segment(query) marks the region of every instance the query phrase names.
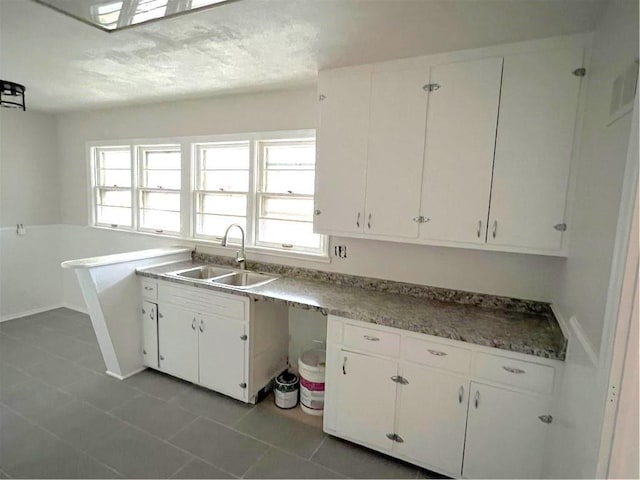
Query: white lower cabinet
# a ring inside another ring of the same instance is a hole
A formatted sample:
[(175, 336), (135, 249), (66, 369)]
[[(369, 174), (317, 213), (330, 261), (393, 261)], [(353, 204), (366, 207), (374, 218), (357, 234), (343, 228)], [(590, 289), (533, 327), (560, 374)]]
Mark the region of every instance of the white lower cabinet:
[(143, 340), (143, 364), (152, 368), (158, 368), (158, 348), (157, 315), (157, 304), (144, 300), (143, 299), (141, 312)]
[(245, 358), (247, 341), (246, 326), (244, 322), (213, 315), (199, 315), (198, 332), (199, 383), (206, 387), (236, 398), (245, 397), (247, 385), (246, 363)]
[(144, 365), (216, 391), (245, 402), (254, 403), (259, 392), (276, 376), (287, 368), (288, 352), (288, 310), (286, 306), (263, 301), (257, 302), (244, 297), (159, 281), (154, 283), (142, 281), (157, 294), (157, 304), (149, 301), (150, 290), (142, 289), (142, 319), (143, 341), (142, 349)]
[(467, 378), (409, 364), (402, 366), (402, 379), (404, 384), (400, 384), (396, 426), (396, 433), (403, 442), (395, 444), (396, 451), (403, 456), (432, 465), (437, 466), (449, 472), (461, 472), (465, 435), (469, 386)]
[[(328, 321), (327, 368), (324, 427), (327, 433), (350, 440), (448, 476), (470, 478), (539, 478), (542, 472), (545, 440), (552, 419), (549, 413), (550, 395), (533, 392), (551, 392), (556, 368), (560, 362), (521, 355), (479, 346), (380, 326), (330, 316)], [(399, 337), (400, 348), (380, 353), (379, 344), (395, 335)], [(486, 357), (495, 355), (498, 370), (506, 372), (507, 376), (486, 375), (492, 371)], [(357, 334), (367, 341), (355, 342)], [(486, 366), (475, 369), (475, 362)], [(523, 383), (522, 377), (531, 379)]]
[(168, 304), (159, 303), (158, 335), (159, 351), (159, 370), (194, 383), (198, 383), (198, 337), (196, 312), (191, 311)]
[(393, 440), (387, 436), (394, 432), (394, 415), (396, 395), (396, 384), (390, 378), (397, 375), (397, 362), (342, 350), (340, 354), (342, 363), (341, 370), (336, 377), (337, 402), (340, 406), (337, 412), (337, 421), (346, 436), (356, 439), (366, 439), (370, 445), (386, 450), (392, 450)]
[(463, 476), (469, 478), (540, 478), (542, 473), (544, 444), (549, 425), (545, 422), (549, 409), (549, 397), (526, 394), (472, 382), (471, 389), (464, 459)]

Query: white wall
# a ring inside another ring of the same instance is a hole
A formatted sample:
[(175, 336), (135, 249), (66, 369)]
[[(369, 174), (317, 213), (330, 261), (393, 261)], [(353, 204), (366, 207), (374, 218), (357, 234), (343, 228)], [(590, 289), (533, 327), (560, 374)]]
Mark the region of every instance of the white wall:
[(55, 117), (45, 113), (7, 109), (0, 109), (0, 226), (13, 226), (17, 223), (28, 225), (38, 225), (57, 224), (60, 220), (57, 141)]
[(638, 54), (638, 0), (611, 0), (595, 32), (591, 64), (587, 73), (588, 98), (579, 157), (571, 241), (568, 259), (561, 270), (557, 290), (551, 298), (563, 318), (569, 320), (569, 341), (564, 374), (552, 409), (554, 418), (549, 445), (549, 460), (547, 464), (547, 475), (552, 478), (593, 478), (596, 473), (607, 382), (610, 348), (603, 343), (611, 340), (602, 335), (608, 326), (604, 324), (610, 284), (618, 281), (611, 274), (618, 218), (621, 211), (621, 195), (628, 148), (632, 116), (628, 115), (607, 127), (612, 82), (616, 77)]
[[(0, 320), (59, 306), (62, 299), (62, 277), (59, 265), (59, 233), (60, 211), (56, 121), (54, 116), (38, 112), (0, 109)], [(23, 223), (26, 228), (26, 236), (16, 236), (16, 223)]]
[[(223, 133), (315, 128), (317, 119), (317, 93), (312, 88), (213, 98), (194, 101), (187, 101), (60, 115), (58, 127), (60, 150), (62, 205), (62, 221), (67, 224), (88, 225), (86, 142), (98, 140), (215, 134)], [(555, 287), (555, 281), (564, 260), (557, 258), (455, 249), (351, 239), (337, 239), (333, 242), (348, 245), (348, 258), (343, 260), (334, 259), (331, 264), (315, 263), (254, 256), (248, 257), (264, 260), (360, 275), (539, 300), (549, 300)], [(110, 249), (115, 243), (124, 247), (133, 238), (126, 233), (119, 237), (100, 232), (87, 236), (85, 248), (99, 254), (101, 248)], [(213, 249), (217, 253), (230, 253), (225, 250)], [(166, 246), (164, 240), (157, 241)]]

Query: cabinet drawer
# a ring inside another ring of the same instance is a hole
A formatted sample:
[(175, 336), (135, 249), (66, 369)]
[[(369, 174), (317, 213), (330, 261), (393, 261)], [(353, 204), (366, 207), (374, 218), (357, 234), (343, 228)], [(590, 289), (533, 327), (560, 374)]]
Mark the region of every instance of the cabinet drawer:
[(400, 352), (400, 335), (398, 334), (360, 327), (346, 324), (344, 328), (344, 345), (350, 347), (366, 351), (383, 355), (397, 357)]
[(474, 374), (485, 379), (528, 390), (544, 393), (551, 393), (553, 389), (554, 373), (553, 367), (512, 359), (505, 357), (482, 353), (478, 353), (474, 362)]
[(141, 281), (142, 289), (142, 297), (148, 299), (153, 300), (157, 300), (157, 283), (153, 281), (143, 280)]
[(470, 370), (471, 356), (471, 351), (460, 348), (420, 339), (409, 337), (403, 340), (403, 359), (430, 366), (437, 367), (461, 373), (466, 373)]

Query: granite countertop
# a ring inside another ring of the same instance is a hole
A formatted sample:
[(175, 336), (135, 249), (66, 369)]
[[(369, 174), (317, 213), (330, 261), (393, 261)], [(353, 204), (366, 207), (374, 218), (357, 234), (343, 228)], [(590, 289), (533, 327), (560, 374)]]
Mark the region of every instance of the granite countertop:
[[(264, 300), (281, 302), (289, 306), (315, 310), (352, 319), (465, 342), (557, 360), (564, 360), (566, 341), (557, 322), (547, 304), (479, 295), (504, 301), (486, 302), (482, 305), (450, 301), (452, 295), (442, 295), (447, 301), (416, 295), (412, 288), (404, 289), (414, 294), (400, 293), (386, 286), (384, 291), (345, 284), (340, 282), (306, 278), (302, 275), (296, 275), (296, 269), (272, 282), (246, 290), (238, 290), (166, 275), (168, 272), (204, 265), (205, 262), (192, 260), (141, 269), (137, 270), (138, 275)], [(514, 303), (523, 302), (526, 308), (515, 308)], [(434, 289), (446, 292), (458, 292), (452, 290)], [(250, 268), (254, 271), (265, 271), (259, 268)], [(418, 289), (423, 287), (408, 285)], [(384, 287), (388, 282), (381, 281)]]

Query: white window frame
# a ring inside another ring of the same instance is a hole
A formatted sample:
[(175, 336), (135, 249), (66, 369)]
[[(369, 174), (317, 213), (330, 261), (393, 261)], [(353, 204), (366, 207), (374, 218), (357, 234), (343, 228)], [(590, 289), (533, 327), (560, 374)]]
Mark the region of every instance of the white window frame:
[[(130, 231), (135, 230), (135, 219), (137, 208), (135, 185), (136, 165), (135, 154), (130, 144), (123, 143), (92, 146), (89, 151), (91, 180), (90, 189), (91, 221), (93, 225), (101, 227), (108, 227), (114, 229), (120, 229)], [(100, 170), (98, 156), (100, 151), (117, 150), (122, 150), (125, 149), (129, 150), (131, 164), (130, 175), (130, 187), (110, 186), (103, 186), (99, 184), (99, 176)], [(98, 203), (97, 199), (99, 190), (112, 191), (129, 191), (131, 198), (131, 226), (114, 224), (104, 223), (98, 221)]]
[[(137, 181), (135, 187), (136, 206), (135, 213), (137, 230), (141, 232), (165, 234), (164, 235), (181, 237), (184, 229), (182, 212), (184, 211), (182, 192), (184, 187), (182, 179), (182, 173), (184, 165), (183, 153), (180, 143), (175, 142), (163, 144), (136, 145), (135, 152), (135, 161), (137, 173), (136, 177)], [(146, 192), (171, 193), (177, 194), (180, 200), (180, 210), (177, 212), (179, 217), (179, 227), (177, 231), (155, 229), (142, 226), (141, 216), (143, 208), (142, 195)], [(155, 151), (174, 151), (179, 153), (181, 158), (180, 173), (180, 188), (176, 189), (144, 186), (143, 178), (145, 170), (142, 163), (144, 159), (145, 152), (153, 152)]]
[[(87, 142), (87, 158), (89, 159), (90, 181), (87, 187), (90, 225), (95, 228), (124, 231), (151, 236), (174, 238), (215, 247), (221, 245), (221, 237), (214, 236), (196, 235), (196, 206), (198, 189), (196, 147), (200, 144), (248, 142), (250, 159), (249, 178), (249, 189), (247, 193), (247, 213), (246, 248), (247, 252), (272, 256), (316, 261), (326, 263), (330, 261), (328, 250), (329, 241), (326, 235), (320, 235), (320, 249), (308, 250), (301, 248), (289, 249), (257, 242), (258, 196), (262, 172), (259, 142), (299, 141), (305, 139), (316, 142), (315, 129), (301, 130), (181, 137), (159, 138), (150, 138)], [(179, 233), (167, 232), (157, 232), (152, 229), (140, 229), (139, 215), (141, 190), (149, 190), (141, 188), (140, 148), (161, 148), (168, 145), (180, 145), (182, 158), (181, 167), (180, 213), (181, 225)], [(132, 227), (97, 223), (97, 167), (95, 151), (110, 148), (130, 148), (132, 163)]]

